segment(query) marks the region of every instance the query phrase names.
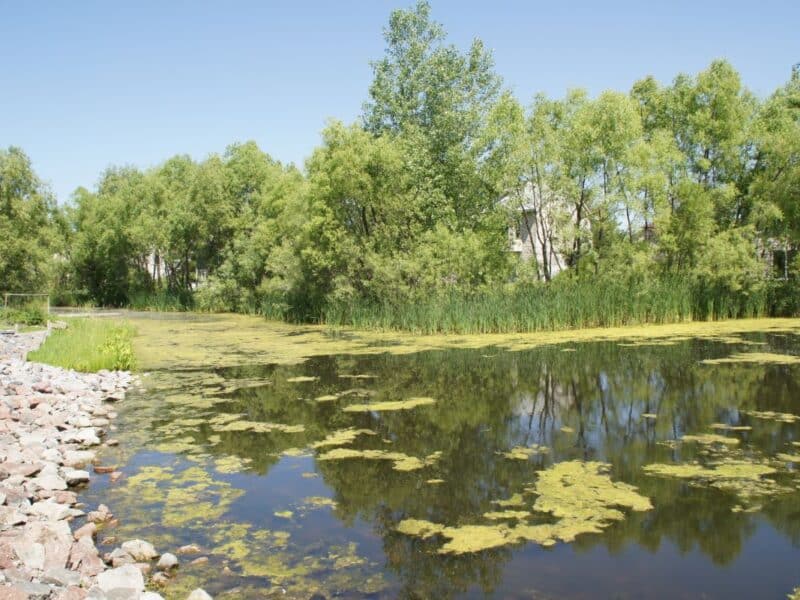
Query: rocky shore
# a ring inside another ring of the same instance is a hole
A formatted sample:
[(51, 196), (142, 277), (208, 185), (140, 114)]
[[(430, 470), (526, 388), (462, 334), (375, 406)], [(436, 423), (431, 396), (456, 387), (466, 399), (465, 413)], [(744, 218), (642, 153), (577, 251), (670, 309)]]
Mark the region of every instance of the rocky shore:
[[(178, 565), (178, 559), (172, 554), (160, 555), (152, 545), (142, 540), (127, 540), (112, 552), (101, 556), (94, 542), (97, 532), (114, 525), (114, 517), (107, 506), (87, 507), (80, 503), (77, 491), (89, 482), (94, 473), (106, 473), (113, 480), (122, 474), (98, 463), (95, 451), (117, 443), (108, 437), (115, 415), (114, 404), (123, 400), (133, 378), (130, 373), (105, 371), (87, 374), (25, 361), (26, 354), (44, 341), (47, 331), (28, 333), (0, 332), (0, 600), (50, 599), (55, 600), (156, 600), (163, 597), (156, 592), (145, 591), (145, 576), (153, 572), (152, 581), (164, 580)], [(188, 599), (205, 600), (211, 597), (203, 591), (195, 590)]]

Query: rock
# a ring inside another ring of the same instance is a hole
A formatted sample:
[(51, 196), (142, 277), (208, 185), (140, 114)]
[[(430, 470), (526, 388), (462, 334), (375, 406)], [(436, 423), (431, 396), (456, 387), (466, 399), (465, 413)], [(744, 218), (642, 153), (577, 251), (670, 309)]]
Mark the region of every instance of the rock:
[(69, 486), (73, 486), (81, 484), (86, 483), (90, 480), (90, 475), (87, 471), (83, 470), (69, 469), (65, 469), (63, 475), (64, 478)]
[(97, 577), (97, 587), (108, 596), (117, 600), (137, 600), (144, 590), (144, 579), (142, 573), (134, 565), (126, 565), (100, 573)]
[(109, 446), (115, 446), (119, 445), (119, 441), (116, 439), (114, 438), (106, 440), (106, 445)]
[(134, 563), (134, 566), (138, 568), (143, 575), (146, 576), (151, 572), (152, 568), (150, 563), (136, 562), (138, 563)]
[(71, 568), (78, 569), (81, 574), (88, 576), (94, 576), (101, 572), (106, 568), (102, 561), (91, 537), (83, 536), (73, 545), (69, 555), (69, 564)]
[(111, 473), (115, 471), (117, 467), (115, 466), (110, 466), (94, 465), (93, 468), (94, 472), (100, 474), (104, 474)]
[(174, 554), (168, 553), (164, 553), (161, 557), (157, 563), (156, 568), (161, 571), (169, 571), (169, 570), (177, 567), (179, 563), (178, 558)]
[(118, 567), (127, 564), (132, 564), (136, 562), (136, 559), (123, 549), (117, 548), (110, 553), (104, 556), (105, 562), (110, 563), (114, 567)]
[(67, 483), (61, 478), (56, 475), (41, 475), (31, 480), (39, 487), (46, 490), (63, 490), (67, 489)]
[(182, 546), (177, 550), (177, 554), (181, 555), (186, 554), (197, 554), (201, 552), (201, 548), (195, 544), (190, 544)]
[(3, 600), (28, 600), (29, 596), (26, 592), (13, 585), (8, 587), (0, 587), (0, 597)]
[(82, 537), (88, 536), (93, 538), (96, 534), (97, 528), (95, 524), (91, 522), (84, 525), (75, 531), (73, 534), (74, 539), (78, 540)]
[(26, 595), (21, 597), (31, 600), (38, 600), (48, 598), (52, 591), (51, 587), (45, 584), (25, 581), (18, 581), (12, 586)]
[(187, 600), (213, 600), (213, 598), (206, 592), (202, 589), (198, 588), (193, 591), (190, 594), (187, 598)]
[(163, 587), (167, 585), (169, 581), (169, 577), (166, 573), (162, 572), (156, 572), (151, 578), (151, 583), (159, 587)]
[(161, 595), (154, 592), (151, 592), (147, 591), (149, 592), (145, 592), (140, 596), (139, 600), (164, 600), (162, 596)]
[(110, 472), (109, 478), (111, 482), (115, 482), (119, 480), (123, 475), (123, 473), (119, 471), (115, 471), (111, 473)]
[(44, 583), (55, 584), (63, 587), (80, 585), (81, 577), (79, 573), (63, 568), (53, 568), (45, 571), (40, 580)]
[(41, 570), (44, 568), (45, 556), (45, 551), (44, 547), (41, 543), (37, 543), (23, 537), (17, 539), (13, 542), (12, 546), (16, 555), (26, 568), (30, 570)]
[(71, 516), (71, 509), (67, 506), (63, 504), (59, 504), (52, 500), (47, 500), (34, 503), (31, 508), (31, 514), (36, 514), (45, 518), (51, 521), (58, 521)]
[(79, 468), (91, 463), (95, 458), (95, 452), (83, 450), (79, 451), (71, 450), (64, 453), (64, 457), (63, 461), (64, 465), (73, 468)]
[(87, 595), (87, 591), (79, 587), (71, 586), (55, 594), (54, 600), (84, 600)]
[(204, 556), (201, 556), (191, 561), (190, 565), (195, 565), (208, 563), (209, 561), (208, 557)]
[(139, 561), (148, 561), (157, 558), (159, 554), (151, 544), (143, 540), (136, 539), (124, 542), (121, 546), (121, 548), (136, 560)]

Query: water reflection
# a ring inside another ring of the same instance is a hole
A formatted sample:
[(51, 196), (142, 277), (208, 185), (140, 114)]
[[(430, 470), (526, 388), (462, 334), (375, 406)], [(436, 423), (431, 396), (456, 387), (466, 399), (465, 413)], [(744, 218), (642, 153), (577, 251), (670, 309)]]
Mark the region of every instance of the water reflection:
[[(205, 547), (215, 574), (207, 588), (261, 598), (264, 589), (305, 598), (314, 592), (347, 597), (442, 597), (494, 595), (501, 597), (737, 597), (780, 597), (800, 582), (795, 568), (800, 527), (796, 472), (785, 464), (774, 478), (788, 492), (756, 499), (748, 512), (733, 512), (742, 502), (736, 491), (716, 489), (695, 482), (647, 475), (641, 467), (653, 463), (705, 463), (721, 452), (768, 460), (800, 440), (800, 424), (752, 417), (747, 410), (800, 413), (800, 367), (791, 365), (703, 364), (699, 361), (752, 350), (800, 355), (800, 343), (792, 336), (752, 334), (737, 340), (692, 340), (648, 346), (597, 342), (514, 353), (495, 349), (428, 351), (410, 355), (318, 356), (298, 366), (255, 365), (204, 371), (155, 372), (147, 380), (147, 390), (130, 401), (121, 414), (119, 461), (126, 462), (126, 479), (116, 486), (96, 485), (88, 501), (106, 501), (125, 519), (120, 534), (152, 535), (166, 549), (190, 541)], [(409, 517), (454, 526), (479, 522), (502, 501), (530, 487), (538, 471), (558, 462), (577, 459), (610, 462), (612, 479), (635, 485), (655, 506), (645, 513), (632, 512), (600, 534), (588, 534), (550, 549), (520, 544), (459, 556), (438, 554), (441, 541), (398, 534), (397, 523)], [(399, 453), (420, 459), (442, 453), (425, 467), (407, 472), (393, 470), (392, 460), (314, 460), (325, 448), (312, 449), (312, 444), (348, 427), (375, 433), (355, 436), (347, 448)], [(721, 433), (740, 440), (732, 450), (698, 444), (669, 444), (687, 433), (709, 433), (712, 423), (753, 428)], [(437, 402), (408, 410), (343, 412), (346, 405), (400, 400), (428, 396)], [(168, 595), (209, 577), (209, 571), (186, 569)], [(511, 448), (544, 445), (550, 450), (521, 460), (504, 456)], [(769, 546), (769, 564), (747, 559), (761, 543)], [(252, 428), (226, 428), (227, 423), (261, 424)], [(334, 501), (311, 506), (305, 499), (315, 497)], [(667, 588), (647, 584), (662, 577)], [(592, 573), (588, 588), (580, 573)]]

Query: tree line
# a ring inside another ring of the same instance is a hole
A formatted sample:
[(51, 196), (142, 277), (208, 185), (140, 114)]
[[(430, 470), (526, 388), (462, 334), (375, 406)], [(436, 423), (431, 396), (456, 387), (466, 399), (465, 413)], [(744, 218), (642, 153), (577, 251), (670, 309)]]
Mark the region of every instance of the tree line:
[[(0, 282), (8, 291), (49, 289), (67, 301), (108, 305), (255, 312), (284, 319), (445, 330), (499, 330), (610, 323), (601, 316), (629, 298), (643, 298), (629, 319), (620, 313), (614, 322), (794, 313), (798, 307), (793, 280), (800, 269), (800, 67), (794, 66), (787, 83), (763, 100), (749, 92), (730, 63), (718, 59), (697, 75), (679, 75), (667, 86), (647, 76), (626, 92), (607, 91), (593, 98), (584, 90), (569, 90), (562, 99), (539, 95), (527, 106), (504, 88), (489, 52), (478, 39), (465, 50), (448, 43), (443, 27), (431, 19), (429, 4), (421, 1), (412, 8), (393, 12), (385, 29), (386, 52), (373, 66), (374, 77), (358, 123), (329, 122), (303, 171), (276, 161), (252, 142), (238, 143), (201, 161), (179, 154), (154, 168), (110, 167), (93, 190), (78, 188), (67, 205), (58, 206), (19, 148), (0, 151)], [(518, 224), (522, 208), (534, 217), (524, 220), (533, 259), (525, 262), (509, 251), (509, 229)], [(509, 312), (505, 321), (466, 325), (471, 308), (482, 304)], [(544, 306), (564, 317), (531, 321), (518, 313)], [(577, 293), (590, 306), (581, 315), (566, 316)], [(667, 290), (675, 296), (673, 305), (654, 308)]]

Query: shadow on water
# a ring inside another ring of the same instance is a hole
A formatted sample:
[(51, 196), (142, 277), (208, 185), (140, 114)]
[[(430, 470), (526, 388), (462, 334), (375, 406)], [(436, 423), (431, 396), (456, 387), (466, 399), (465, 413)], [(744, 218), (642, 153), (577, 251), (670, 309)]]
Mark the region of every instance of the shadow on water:
[[(800, 364), (706, 364), (701, 361), (750, 351), (800, 356), (800, 340), (792, 335), (750, 334), (733, 339), (664, 341), (650, 345), (602, 342), (552, 346), (512, 353), (495, 348), (426, 351), (408, 355), (320, 356), (294, 366), (261, 365), (155, 372), (144, 378), (146, 390), (132, 396), (119, 415), (120, 448), (108, 451), (105, 460), (122, 464), (125, 476), (117, 485), (103, 481), (86, 492), (87, 502), (107, 502), (124, 521), (110, 535), (151, 539), (163, 552), (191, 542), (200, 545), (209, 563), (183, 566), (164, 594), (177, 598), (196, 585), (238, 597), (349, 597), (658, 598), (781, 598), (800, 582), (796, 566), (800, 553), (800, 479), (787, 455), (800, 453), (800, 420), (782, 420), (774, 414), (800, 415)], [(628, 512), (601, 531), (548, 547), (520, 542), (464, 554), (441, 554), (442, 536), (415, 537), (396, 531), (403, 519), (418, 519), (454, 527), (476, 524), (510, 527), (523, 520), (550, 524), (554, 515), (540, 514), (497, 522), (484, 516), (515, 495), (524, 493), (528, 511), (537, 474), (555, 464), (575, 460), (608, 462), (610, 479), (630, 484), (652, 501), (652, 511)], [(769, 476), (744, 489), (707, 477), (662, 477), (642, 469), (649, 464), (710, 466), (728, 463), (769, 465)], [(436, 400), (407, 410), (374, 410), (380, 403), (420, 397)], [(360, 457), (335, 460), (320, 459), (335, 447), (362, 452)], [(725, 442), (675, 442), (687, 434), (720, 434)], [(396, 469), (396, 455), (418, 458), (423, 466), (405, 471)], [(505, 454), (519, 447), (548, 449), (515, 459)], [(353, 435), (328, 444), (324, 441), (345, 430)]]

